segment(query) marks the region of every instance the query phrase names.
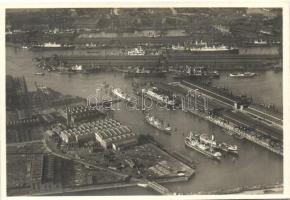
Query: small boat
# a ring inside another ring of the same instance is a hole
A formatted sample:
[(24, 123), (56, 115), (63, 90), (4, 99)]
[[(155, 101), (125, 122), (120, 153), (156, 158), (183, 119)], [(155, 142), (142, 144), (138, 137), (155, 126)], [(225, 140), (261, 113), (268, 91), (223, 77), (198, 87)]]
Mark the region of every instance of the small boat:
[(211, 76), (213, 78), (219, 78), (220, 76), (219, 72), (217, 71), (212, 71)]
[(37, 72), (33, 74), (36, 75), (44, 76), (46, 74), (43, 72)]
[(222, 142), (224, 143), (218, 144), (217, 148), (218, 146), (218, 150), (219, 149), (227, 153), (231, 153), (237, 155), (238, 155), (238, 149), (237, 145), (232, 145)]

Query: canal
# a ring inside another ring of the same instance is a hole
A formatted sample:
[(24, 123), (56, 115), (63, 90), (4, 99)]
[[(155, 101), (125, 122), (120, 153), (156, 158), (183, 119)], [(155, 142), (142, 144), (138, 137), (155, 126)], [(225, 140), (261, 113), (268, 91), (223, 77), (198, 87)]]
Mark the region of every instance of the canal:
[[(182, 192), (184, 193), (228, 189), (243, 186), (265, 185), (272, 184), (283, 181), (283, 161), (281, 157), (274, 154), (261, 147), (246, 141), (242, 141), (225, 134), (223, 129), (219, 128), (204, 120), (190, 114), (179, 110), (172, 111), (157, 109), (151, 111), (160, 118), (168, 122), (174, 129), (174, 133), (170, 136), (162, 133), (145, 123), (143, 114), (139, 111), (130, 111), (126, 109), (124, 104), (120, 102), (120, 110), (114, 113), (114, 118), (129, 126), (138, 134), (150, 134), (157, 140), (167, 148), (177, 151), (191, 158), (197, 162), (197, 166), (196, 175), (188, 182), (173, 183), (163, 184), (173, 192)], [(86, 98), (90, 95), (94, 95), (101, 84), (105, 82), (116, 87), (120, 87), (128, 93), (132, 93), (132, 79), (126, 79), (118, 73), (78, 74), (63, 74), (55, 72), (46, 72), (45, 76), (38, 76), (34, 75), (39, 69), (33, 65), (32, 57), (44, 56), (51, 55), (59, 52), (33, 52), (12, 47), (6, 47), (6, 74), (14, 76), (25, 76), (29, 90), (35, 90), (35, 81), (63, 93), (82, 97)], [(262, 102), (272, 103), (278, 106), (282, 106), (282, 72), (277, 72), (268, 71), (266, 72), (259, 72), (255, 78), (249, 79), (229, 79), (227, 75), (223, 74), (220, 79), (213, 82), (215, 86), (230, 88), (235, 93), (244, 93)], [(184, 145), (184, 139), (191, 130), (207, 133), (214, 134), (218, 141), (224, 141), (228, 143), (238, 145), (240, 150), (240, 154), (238, 158), (229, 156), (225, 157), (219, 162), (208, 159), (197, 152), (187, 149)], [(135, 195), (156, 194), (149, 190), (135, 187), (100, 191), (80, 192), (73, 195), (128, 195), (133, 194)], [(146, 81), (151, 81), (150, 77), (146, 79), (142, 78)], [(163, 81), (170, 81), (164, 77)]]

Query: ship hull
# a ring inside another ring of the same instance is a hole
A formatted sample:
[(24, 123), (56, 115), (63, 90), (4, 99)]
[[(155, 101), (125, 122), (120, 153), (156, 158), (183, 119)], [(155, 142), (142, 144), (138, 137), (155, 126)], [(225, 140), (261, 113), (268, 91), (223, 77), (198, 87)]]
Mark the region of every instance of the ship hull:
[(169, 131), (157, 126), (150, 121), (149, 122), (149, 118), (148, 120), (146, 116), (145, 118), (145, 122), (152, 126), (153, 127), (169, 135), (171, 135), (171, 131)]
[(251, 78), (257, 75), (255, 73), (251, 73), (249, 74), (230, 74), (230, 77), (233, 78)]
[(170, 107), (168, 108), (172, 108), (176, 105), (175, 104), (164, 101), (157, 98), (151, 95), (146, 93), (147, 92), (143, 92), (142, 94), (147, 97), (148, 97), (153, 100), (157, 102), (161, 102), (161, 103), (166, 104), (166, 106)]
[(189, 141), (185, 140), (185, 144), (187, 147), (197, 151), (202, 154), (208, 157), (213, 159), (220, 160), (220, 157), (217, 157), (215, 156), (211, 153), (207, 151), (201, 149), (191, 144)]
[(230, 50), (215, 50), (209, 51), (191, 50), (189, 51), (193, 54), (239, 54), (239, 50), (237, 49), (232, 49)]
[(73, 47), (30, 47), (30, 49), (31, 51), (40, 50), (46, 51), (53, 50), (53, 51), (58, 50), (71, 50), (76, 48), (72, 46)]
[(144, 73), (138, 73), (128, 72), (124, 72), (124, 76), (125, 78), (138, 77), (164, 77), (165, 75), (165, 73), (164, 72), (160, 72)]
[(118, 98), (126, 102), (132, 103), (132, 101), (123, 95), (118, 93), (119, 92), (117, 92), (113, 90), (110, 92)]

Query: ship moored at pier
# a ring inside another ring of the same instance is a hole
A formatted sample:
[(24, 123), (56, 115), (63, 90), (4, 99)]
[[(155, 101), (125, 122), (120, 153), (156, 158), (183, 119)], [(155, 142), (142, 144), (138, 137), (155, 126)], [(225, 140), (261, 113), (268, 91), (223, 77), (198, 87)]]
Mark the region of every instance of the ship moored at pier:
[(210, 144), (202, 142), (199, 134), (195, 134), (194, 136), (193, 132), (190, 132), (188, 136), (185, 139), (185, 145), (190, 148), (193, 149), (206, 156), (213, 159), (221, 160), (222, 154), (221, 152), (215, 150)]
[(147, 96), (158, 102), (160, 102), (172, 107), (175, 106), (176, 103), (174, 99), (170, 98), (168, 95), (164, 94), (163, 95), (157, 87), (153, 87), (148, 89), (143, 89), (141, 90), (142, 94), (142, 95)]
[(245, 72), (243, 73), (230, 73), (230, 75), (229, 76), (233, 78), (248, 78), (256, 76), (256, 73), (250, 72)]

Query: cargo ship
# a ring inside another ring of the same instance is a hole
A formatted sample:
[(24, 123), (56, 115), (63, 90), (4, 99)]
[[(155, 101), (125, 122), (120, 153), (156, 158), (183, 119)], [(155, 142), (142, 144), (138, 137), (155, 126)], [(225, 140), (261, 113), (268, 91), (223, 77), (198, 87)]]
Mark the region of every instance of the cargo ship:
[(201, 143), (210, 145), (212, 147), (217, 150), (221, 151), (225, 153), (231, 153), (237, 155), (238, 155), (238, 149), (237, 145), (231, 145), (224, 142), (222, 143), (217, 143), (215, 139), (214, 135), (208, 136), (210, 135), (205, 134), (201, 134), (200, 136), (199, 134), (199, 139)]
[(33, 45), (31, 47), (32, 51), (34, 49), (53, 49), (51, 50), (60, 49), (74, 49), (74, 46), (72, 45), (63, 44), (59, 44), (55, 42), (51, 43), (53, 42), (50, 42), (41, 44)]
[(223, 45), (216, 45), (208, 46), (207, 43), (196, 43), (195, 45), (189, 48), (190, 52), (195, 53), (228, 53), (237, 54), (239, 53), (239, 49), (237, 48), (229, 47), (222, 44)]
[(171, 134), (172, 129), (169, 124), (167, 124), (161, 120), (151, 115), (147, 114), (145, 116), (145, 121), (152, 126), (168, 134)]
[(124, 71), (124, 76), (125, 78), (136, 77), (150, 77), (154, 76), (155, 77), (161, 77), (165, 76), (166, 72), (167, 71), (159, 71), (147, 70), (143, 68), (141, 69), (138, 68), (134, 70), (129, 70), (125, 72)]
[(128, 56), (144, 56), (145, 55), (145, 51), (143, 50), (141, 46), (138, 46), (138, 47), (128, 51), (128, 53), (127, 51)]
[(230, 73), (230, 75), (228, 76), (235, 78), (248, 78), (256, 76), (256, 74), (252, 72), (245, 72), (243, 73)]
[(170, 99), (169, 96), (165, 95), (166, 94), (161, 94), (158, 89), (159, 88), (153, 87), (149, 89), (142, 89), (142, 95), (148, 96), (149, 97), (153, 99), (151, 100), (155, 100), (155, 101), (163, 103), (169, 106), (175, 106), (175, 101)]
[(119, 88), (114, 88), (113, 90), (112, 88), (112, 93), (117, 97), (123, 100), (128, 102), (132, 102), (133, 101), (132, 98), (130, 98), (127, 94), (123, 92), (123, 90)]
[(219, 160), (221, 159), (222, 153), (218, 151), (215, 150), (210, 144), (204, 143), (200, 140), (200, 136), (199, 134), (195, 135), (194, 136), (192, 132), (190, 132), (189, 137), (188, 135), (185, 139), (185, 145), (190, 148), (195, 150), (204, 155), (210, 158)]

